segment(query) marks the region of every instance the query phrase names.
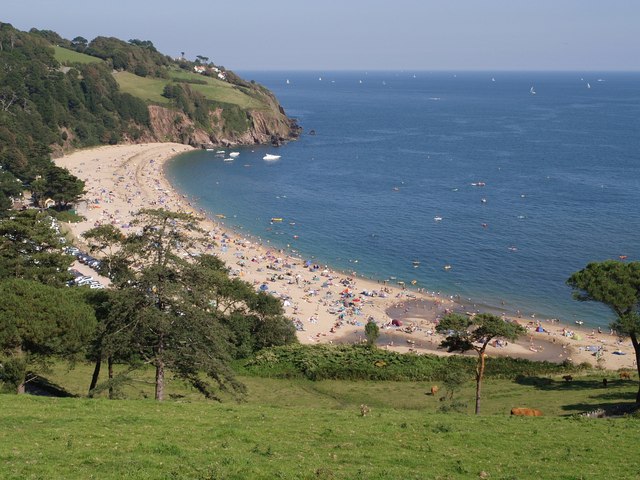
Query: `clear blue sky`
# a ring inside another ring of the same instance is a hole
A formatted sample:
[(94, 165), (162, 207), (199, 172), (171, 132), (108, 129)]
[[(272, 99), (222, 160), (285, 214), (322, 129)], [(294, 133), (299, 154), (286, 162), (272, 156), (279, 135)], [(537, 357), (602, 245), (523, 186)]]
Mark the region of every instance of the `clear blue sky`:
[(228, 68), (239, 70), (368, 70), (379, 69), (446, 70), (640, 70), (640, 0), (249, 0), (240, 1), (194, 0), (2, 0), (0, 20), (25, 31), (32, 27), (54, 30), (68, 39), (80, 35), (90, 40), (99, 35), (113, 36), (126, 40), (134, 38), (152, 41), (161, 52), (174, 56), (183, 50), (188, 58), (203, 55)]

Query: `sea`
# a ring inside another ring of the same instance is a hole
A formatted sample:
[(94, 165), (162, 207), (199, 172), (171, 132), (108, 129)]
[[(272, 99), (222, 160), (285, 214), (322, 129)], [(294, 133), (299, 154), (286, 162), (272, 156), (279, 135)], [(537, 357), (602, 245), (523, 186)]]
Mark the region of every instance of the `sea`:
[[(230, 162), (203, 150), (181, 155), (167, 166), (167, 175), (174, 186), (212, 216), (225, 215), (224, 224), (271, 245), (298, 253), (302, 258), (367, 277), (433, 291), (459, 299), (469, 309), (557, 319), (568, 324), (584, 322), (585, 326), (607, 326), (614, 316), (601, 304), (575, 301), (565, 280), (590, 262), (607, 260), (640, 261), (640, 73), (584, 72), (432, 72), (417, 71), (305, 72), (240, 72), (244, 78), (257, 81), (273, 91), (290, 117), (295, 117), (304, 129), (300, 139), (277, 148), (268, 146), (233, 148), (241, 154)], [(262, 160), (267, 153), (282, 157), (275, 161)]]

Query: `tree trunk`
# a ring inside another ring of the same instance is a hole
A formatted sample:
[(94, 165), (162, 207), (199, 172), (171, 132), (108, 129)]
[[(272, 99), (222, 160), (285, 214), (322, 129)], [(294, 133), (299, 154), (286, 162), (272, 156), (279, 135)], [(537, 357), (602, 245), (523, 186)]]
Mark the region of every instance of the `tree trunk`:
[(111, 383), (113, 379), (113, 360), (111, 356), (109, 356), (108, 359), (108, 368), (109, 390), (109, 399), (113, 399), (114, 397), (114, 391), (113, 384)]
[[(638, 372), (639, 378), (639, 385), (640, 383), (640, 345), (638, 341), (637, 335), (635, 333), (631, 333), (630, 337), (634, 348), (636, 360), (636, 367)], [(640, 403), (640, 384), (639, 389), (636, 395), (636, 403)]]
[(15, 351), (16, 364), (20, 369), (20, 377), (17, 382), (16, 391), (17, 394), (25, 394), (26, 390), (26, 362), (24, 353), (21, 347), (22, 346), (18, 346)]
[(90, 386), (88, 395), (91, 397), (93, 396), (92, 392), (96, 387), (99, 377), (101, 366), (101, 361), (102, 359), (100, 354), (96, 360)]
[(483, 376), (485, 368), (485, 361), (484, 348), (479, 352), (479, 356), (476, 374), (476, 390), (475, 413), (476, 415), (480, 413), (481, 393), (481, 388)]
[(164, 345), (163, 343), (163, 339), (161, 336), (158, 346), (156, 354), (156, 367), (155, 390), (155, 400), (159, 401), (163, 401), (164, 397), (165, 377), (165, 372), (164, 370), (165, 366), (163, 356)]

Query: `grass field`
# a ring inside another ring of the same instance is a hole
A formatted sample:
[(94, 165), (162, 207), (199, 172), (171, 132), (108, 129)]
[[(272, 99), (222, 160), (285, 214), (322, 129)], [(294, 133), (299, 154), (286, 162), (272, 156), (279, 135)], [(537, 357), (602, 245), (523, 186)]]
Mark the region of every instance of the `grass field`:
[[(208, 81), (206, 85), (196, 84), (189, 84), (192, 89), (201, 93), (208, 99), (219, 102), (234, 104), (244, 109), (264, 109), (265, 105), (258, 100), (242, 92), (229, 83), (215, 79), (182, 71), (176, 70), (169, 75), (175, 78), (202, 80)], [(133, 95), (147, 101), (162, 104), (168, 103), (167, 99), (162, 96), (163, 89), (171, 81), (167, 79), (140, 77), (128, 72), (117, 72), (114, 76), (123, 92)]]
[[(638, 419), (594, 420), (550, 417), (526, 418), (497, 415), (474, 416), (470, 415), (432, 413), (428, 410), (373, 407), (369, 416), (361, 417), (357, 408), (336, 408), (328, 405), (315, 405), (309, 395), (292, 401), (296, 406), (194, 402), (167, 402), (159, 404), (149, 400), (59, 399), (26, 396), (0, 395), (0, 477), (4, 479), (46, 478), (153, 479), (436, 479), (479, 478), (482, 471), (490, 479), (631, 479), (640, 477), (640, 460), (637, 455)], [(292, 392), (286, 390), (271, 395), (287, 396)]]
[[(172, 400), (161, 403), (153, 402), (152, 369), (143, 371), (121, 389), (127, 400), (71, 398), (61, 399), (28, 396), (0, 395), (0, 479), (42, 478), (157, 479), (441, 479), (478, 478), (483, 471), (492, 479), (631, 479), (640, 477), (640, 459), (637, 455), (639, 418), (599, 419), (576, 418), (573, 414), (612, 404), (633, 402), (637, 382), (614, 380), (613, 372), (607, 389), (600, 383), (606, 372), (592, 372), (567, 383), (556, 377), (530, 377), (514, 381), (498, 379), (485, 380), (482, 416), (465, 413), (441, 413), (439, 396), (425, 395), (432, 384), (423, 382), (319, 381), (249, 377), (240, 378), (249, 387), (246, 402), (239, 404), (226, 397), (223, 404), (207, 401), (181, 381), (172, 380), (167, 389)], [(71, 371), (66, 365), (56, 364), (45, 376), (75, 394), (85, 395), (91, 372), (90, 364), (77, 364)], [(509, 409), (515, 406), (541, 408), (546, 416), (537, 418), (509, 417)], [(469, 381), (456, 395), (456, 399), (468, 403), (467, 413), (472, 411), (474, 383)], [(362, 418), (359, 406), (364, 403), (371, 408), (370, 414)]]
[(95, 57), (61, 47), (57, 46), (54, 46), (55, 53), (53, 54), (58, 62), (64, 65), (75, 63), (79, 63), (83, 64), (88, 63), (97, 63), (103, 61), (99, 58)]

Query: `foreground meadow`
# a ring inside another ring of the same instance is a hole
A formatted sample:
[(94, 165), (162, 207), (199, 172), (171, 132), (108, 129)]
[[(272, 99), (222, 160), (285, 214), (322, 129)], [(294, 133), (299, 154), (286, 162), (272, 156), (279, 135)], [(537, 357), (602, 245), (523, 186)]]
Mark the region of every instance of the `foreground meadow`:
[[(118, 400), (0, 395), (0, 478), (13, 479), (33, 478), (230, 479), (314, 478), (423, 479), (491, 478), (496, 479), (553, 478), (565, 479), (638, 478), (640, 474), (637, 443), (640, 421), (636, 418), (589, 420), (572, 414), (614, 402), (630, 402), (636, 382), (615, 382), (606, 390), (599, 386), (597, 377), (584, 376), (568, 386), (554, 377), (543, 382), (495, 380), (487, 381), (484, 416), (439, 412), (441, 401), (424, 393), (428, 384), (417, 382), (370, 382), (283, 380), (243, 377), (250, 391), (245, 404), (204, 402), (178, 382), (171, 385), (176, 400), (160, 403), (145, 399)], [(534, 406), (544, 409), (546, 416), (538, 418), (509, 417), (508, 412), (511, 406)], [(472, 383), (455, 394), (460, 400), (472, 402)], [(127, 393), (143, 397), (148, 386), (141, 381)], [(359, 404), (367, 403), (372, 411), (366, 416), (360, 416)]]

